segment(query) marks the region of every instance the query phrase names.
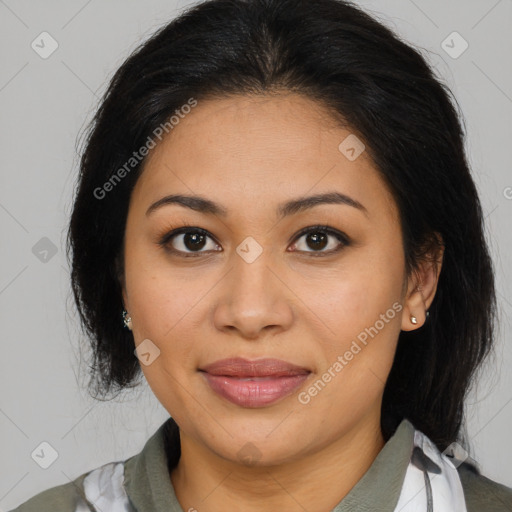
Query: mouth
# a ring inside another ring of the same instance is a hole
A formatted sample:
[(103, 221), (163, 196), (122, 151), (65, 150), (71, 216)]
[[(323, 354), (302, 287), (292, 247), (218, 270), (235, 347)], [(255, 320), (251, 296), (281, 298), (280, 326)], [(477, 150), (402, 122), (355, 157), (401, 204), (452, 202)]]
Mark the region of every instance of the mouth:
[(217, 361), (199, 369), (211, 389), (220, 396), (239, 406), (251, 408), (263, 407), (274, 403), (293, 393), (297, 388), (301, 386), (311, 373), (309, 369), (279, 359), (261, 359), (252, 361), (241, 358), (232, 358)]

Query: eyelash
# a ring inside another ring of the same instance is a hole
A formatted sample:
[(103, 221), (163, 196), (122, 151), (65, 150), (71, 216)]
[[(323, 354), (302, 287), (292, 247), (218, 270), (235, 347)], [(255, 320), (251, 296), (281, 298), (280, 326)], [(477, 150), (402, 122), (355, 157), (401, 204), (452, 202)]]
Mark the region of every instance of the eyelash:
[[(174, 249), (170, 244), (173, 238), (181, 234), (185, 234), (192, 233), (207, 236), (217, 243), (208, 231), (188, 224), (184, 221), (184, 226), (167, 232), (159, 238), (158, 245), (167, 251), (180, 257), (188, 258), (191, 257), (198, 257), (202, 254), (207, 254), (208, 251), (185, 252)], [(313, 257), (320, 257), (332, 255), (340, 251), (351, 244), (349, 238), (343, 233), (329, 226), (323, 225), (315, 225), (303, 229), (296, 235), (292, 241), (294, 243), (303, 236), (308, 234), (321, 232), (335, 237), (340, 243), (338, 247), (329, 251), (297, 251), (300, 253), (305, 253)], [(217, 253), (222, 251), (213, 251)]]

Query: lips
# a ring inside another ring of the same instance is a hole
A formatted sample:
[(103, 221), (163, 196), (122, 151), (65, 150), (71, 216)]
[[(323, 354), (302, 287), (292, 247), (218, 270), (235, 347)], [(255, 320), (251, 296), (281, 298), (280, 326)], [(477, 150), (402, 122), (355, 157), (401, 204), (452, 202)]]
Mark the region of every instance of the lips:
[(204, 366), (201, 370), (213, 375), (220, 375), (243, 378), (258, 377), (277, 377), (298, 375), (310, 373), (308, 369), (277, 359), (261, 359), (252, 361), (241, 358), (231, 358), (217, 361), (208, 365)]
[(201, 372), (211, 389), (219, 395), (236, 405), (253, 408), (269, 405), (293, 393), (307, 378), (311, 372), (307, 368), (295, 365), (282, 360), (274, 359), (261, 359), (252, 361), (241, 358), (232, 358), (220, 360), (200, 368)]

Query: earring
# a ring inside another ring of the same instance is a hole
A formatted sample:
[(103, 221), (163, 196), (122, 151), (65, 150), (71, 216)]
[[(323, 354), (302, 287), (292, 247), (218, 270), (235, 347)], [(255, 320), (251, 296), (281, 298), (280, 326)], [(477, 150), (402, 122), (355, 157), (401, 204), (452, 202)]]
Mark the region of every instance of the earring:
[(412, 324), (416, 325), (418, 322), (416, 317), (411, 315), (410, 319)]
[(122, 317), (123, 315), (123, 320), (125, 327), (126, 327), (130, 330), (132, 330), (132, 322), (131, 318), (128, 314), (126, 310), (123, 310)]

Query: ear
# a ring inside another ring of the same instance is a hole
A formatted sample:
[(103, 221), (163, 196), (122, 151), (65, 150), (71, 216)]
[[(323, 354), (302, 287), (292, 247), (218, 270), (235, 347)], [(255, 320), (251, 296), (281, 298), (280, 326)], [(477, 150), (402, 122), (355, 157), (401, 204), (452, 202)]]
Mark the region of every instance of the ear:
[[(429, 249), (425, 252), (415, 268), (407, 279), (407, 289), (404, 301), (404, 309), (401, 330), (406, 331), (411, 331), (420, 328), (426, 322), (426, 314), (434, 299), (442, 266), (444, 251), (444, 244), (440, 235), (435, 233), (434, 238), (429, 245)], [(416, 324), (412, 323), (411, 317), (418, 319)]]

